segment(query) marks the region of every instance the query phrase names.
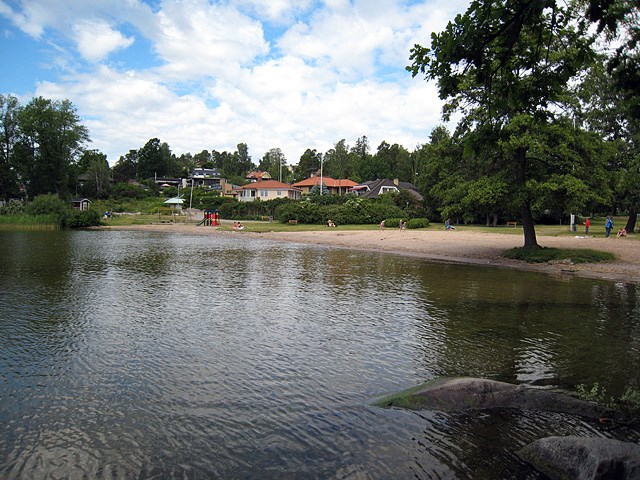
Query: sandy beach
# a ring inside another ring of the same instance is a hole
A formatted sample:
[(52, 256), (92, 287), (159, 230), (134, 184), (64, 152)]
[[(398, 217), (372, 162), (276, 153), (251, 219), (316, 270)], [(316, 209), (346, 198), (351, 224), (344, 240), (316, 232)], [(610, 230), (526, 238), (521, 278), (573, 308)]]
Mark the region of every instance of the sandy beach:
[(453, 231), (391, 230), (355, 231), (335, 229), (314, 231), (274, 232), (257, 233), (248, 231), (232, 232), (215, 228), (180, 224), (162, 224), (115, 227), (101, 227), (101, 229), (117, 229), (155, 231), (210, 235), (248, 235), (281, 242), (290, 242), (323, 245), (361, 250), (413, 256), (441, 262), (464, 263), (543, 272), (556, 275), (579, 276), (631, 283), (640, 283), (640, 256), (638, 252), (639, 243), (635, 239), (598, 236), (582, 236), (562, 237), (537, 235), (540, 246), (573, 249), (585, 248), (611, 252), (617, 256), (616, 261), (591, 264), (575, 264), (561, 262), (539, 265), (501, 258), (501, 253), (511, 248), (522, 246), (523, 242), (522, 234), (487, 233), (461, 229)]

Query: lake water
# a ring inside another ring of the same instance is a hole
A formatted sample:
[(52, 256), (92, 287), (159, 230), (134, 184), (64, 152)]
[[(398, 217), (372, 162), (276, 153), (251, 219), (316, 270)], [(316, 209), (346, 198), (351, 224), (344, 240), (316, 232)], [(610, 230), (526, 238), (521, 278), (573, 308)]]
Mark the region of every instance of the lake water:
[(384, 410), (369, 405), (376, 398), (440, 376), (475, 376), (540, 386), (599, 383), (618, 395), (627, 383), (640, 380), (640, 293), (637, 286), (575, 278), (565, 279), (524, 272), (432, 263), (414, 258), (348, 250), (268, 242), (245, 235), (182, 235), (125, 231), (1, 232), (0, 237), (0, 478), (48, 478), (317, 478), (322, 479), (453, 478), (458, 479), (543, 478), (515, 455), (518, 447), (550, 434), (607, 436), (638, 441), (640, 432), (624, 428), (609, 432), (588, 421), (566, 415), (511, 411), (454, 413)]

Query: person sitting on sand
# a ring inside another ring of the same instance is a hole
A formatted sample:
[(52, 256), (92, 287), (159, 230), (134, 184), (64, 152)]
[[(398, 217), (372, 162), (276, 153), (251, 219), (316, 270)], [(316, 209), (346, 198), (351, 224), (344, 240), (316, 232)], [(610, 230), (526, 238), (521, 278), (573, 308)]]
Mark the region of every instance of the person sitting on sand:
[(450, 222), (450, 219), (447, 219), (445, 222), (445, 230), (455, 230), (455, 227), (452, 226)]
[(330, 219), (327, 222), (327, 226), (330, 227), (336, 227), (335, 223)]
[(625, 228), (620, 228), (617, 234), (617, 237), (625, 237), (627, 236), (627, 232)]

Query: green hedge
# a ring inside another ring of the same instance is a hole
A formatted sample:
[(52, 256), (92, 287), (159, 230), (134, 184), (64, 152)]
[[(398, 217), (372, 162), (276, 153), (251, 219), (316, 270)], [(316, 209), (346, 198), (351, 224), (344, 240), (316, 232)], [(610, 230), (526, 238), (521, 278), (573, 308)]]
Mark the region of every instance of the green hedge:
[(399, 207), (369, 199), (355, 198), (350, 198), (342, 204), (320, 205), (308, 200), (303, 200), (282, 205), (276, 209), (275, 216), (276, 220), (286, 223), (290, 220), (296, 220), (301, 223), (312, 224), (325, 224), (329, 218), (338, 225), (351, 224), (376, 224), (387, 218), (399, 217), (404, 213)]
[(428, 219), (426, 218), (412, 218), (414, 219), (410, 219), (407, 223), (407, 228), (412, 229), (426, 228), (429, 227), (430, 223)]

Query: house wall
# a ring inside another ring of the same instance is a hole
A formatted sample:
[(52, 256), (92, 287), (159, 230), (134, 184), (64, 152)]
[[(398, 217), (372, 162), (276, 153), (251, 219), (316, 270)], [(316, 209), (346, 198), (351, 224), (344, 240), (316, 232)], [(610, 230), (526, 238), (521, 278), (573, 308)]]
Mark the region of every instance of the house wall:
[(242, 202), (246, 202), (253, 201), (257, 199), (264, 201), (280, 198), (300, 199), (300, 192), (296, 191), (283, 189), (279, 190), (275, 189), (270, 189), (262, 190), (258, 188), (256, 189), (246, 189), (242, 190), (238, 200)]

